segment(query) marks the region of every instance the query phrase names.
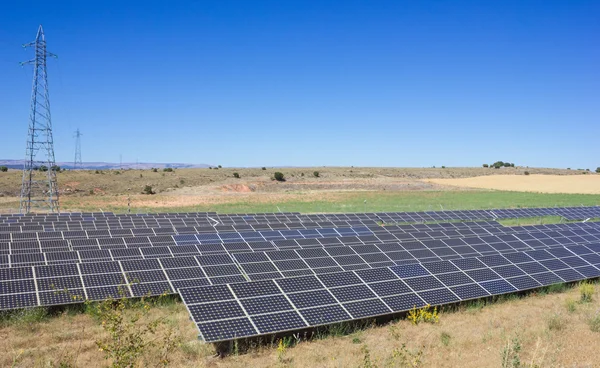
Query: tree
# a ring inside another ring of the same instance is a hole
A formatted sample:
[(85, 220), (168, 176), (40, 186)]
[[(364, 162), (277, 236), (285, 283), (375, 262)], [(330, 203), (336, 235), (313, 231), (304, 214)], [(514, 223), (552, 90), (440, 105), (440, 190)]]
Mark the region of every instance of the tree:
[(598, 167), (595, 171), (596, 173), (600, 173), (600, 167)]
[(6, 172), (8, 171), (8, 167), (4, 166), (0, 166), (0, 172)]
[(319, 175), (320, 175), (318, 171), (314, 171), (313, 174), (315, 177), (319, 177)]
[(45, 172), (48, 171), (48, 167), (44, 165), (42, 165), (39, 167), (39, 171)]
[(240, 176), (239, 173), (235, 172), (234, 171), (233, 176), (234, 178), (238, 178), (239, 180)]
[(218, 165), (219, 170), (221, 168), (223, 167), (220, 165)]
[(262, 170), (266, 170), (266, 167), (262, 167)]
[(163, 171), (166, 172), (173, 172), (173, 169), (169, 167), (168, 168), (164, 168)]
[(285, 181), (284, 174), (280, 172), (275, 172), (274, 175), (274, 179), (281, 182), (284, 181)]
[(52, 171), (60, 172), (61, 170), (60, 166), (56, 165), (53, 165), (51, 169), (52, 169)]
[(490, 166), (487, 164), (483, 164), (483, 165), (484, 168), (488, 168)]

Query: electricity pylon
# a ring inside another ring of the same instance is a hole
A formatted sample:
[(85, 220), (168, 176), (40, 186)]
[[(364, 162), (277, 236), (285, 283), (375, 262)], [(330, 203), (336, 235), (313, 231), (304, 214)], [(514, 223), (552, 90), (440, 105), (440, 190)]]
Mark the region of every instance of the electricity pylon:
[(21, 63), (21, 65), (32, 64), (34, 68), (28, 133), (20, 199), (20, 213), (28, 213), (38, 210), (42, 212), (59, 212), (59, 195), (57, 182), (49, 98), (46, 64), (47, 56), (57, 57), (46, 50), (46, 42), (42, 26), (40, 24), (35, 41), (23, 45), (23, 47), (34, 47), (35, 57), (31, 60)]
[(74, 162), (73, 169), (77, 169), (79, 164), (79, 169), (83, 168), (82, 160), (81, 155), (81, 142), (80, 138), (82, 134), (80, 133), (79, 128), (78, 128), (75, 133), (76, 144), (75, 147), (75, 157)]

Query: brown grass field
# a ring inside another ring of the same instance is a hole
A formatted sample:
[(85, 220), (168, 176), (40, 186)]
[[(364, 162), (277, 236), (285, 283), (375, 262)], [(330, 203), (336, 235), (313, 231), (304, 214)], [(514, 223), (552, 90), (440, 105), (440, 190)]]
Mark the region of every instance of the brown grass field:
[[(171, 173), (146, 170), (108, 171), (73, 171), (58, 173), (62, 210), (97, 210), (126, 211), (128, 200), (132, 205), (132, 212), (212, 210), (223, 212), (263, 212), (267, 211), (338, 212), (434, 210), (445, 208), (477, 208), (600, 204), (600, 191), (594, 189), (600, 176), (573, 170), (518, 168), (489, 169), (479, 168), (428, 168), (424, 169), (366, 168), (294, 168), (228, 169), (178, 169)], [(346, 333), (325, 336), (278, 349), (278, 340), (221, 358), (214, 357), (214, 347), (197, 341), (197, 332), (182, 303), (173, 302), (151, 308), (141, 323), (163, 318), (167, 322), (158, 331), (175, 331), (178, 342), (168, 364), (175, 367), (555, 367), (600, 367), (600, 296), (597, 284), (593, 302), (581, 303), (577, 286), (554, 293), (536, 292), (521, 298), (508, 298), (485, 305), (472, 303), (441, 314), (439, 323), (414, 325), (403, 319)], [(111, 362), (95, 343), (109, 337), (100, 322), (88, 313), (69, 310), (47, 317), (43, 310), (0, 318), (0, 367), (109, 367)], [(15, 170), (0, 174), (0, 211), (13, 212), (17, 210), (21, 173)], [(138, 361), (138, 366), (161, 366), (160, 349), (148, 349)], [(275, 171), (283, 171), (288, 181), (278, 182), (271, 179)], [(152, 196), (140, 194), (145, 185), (150, 185), (158, 193)], [(504, 352), (513, 351), (503, 363)], [(233, 172), (239, 172), (241, 179), (233, 178)], [(319, 170), (319, 178), (312, 174)]]
[[(586, 303), (580, 302), (580, 292), (576, 286), (554, 293), (534, 293), (524, 297), (497, 301), (487, 305), (473, 303), (450, 312), (441, 312), (438, 324), (424, 323), (415, 325), (406, 320), (399, 320), (380, 325), (374, 325), (343, 335), (326, 337), (301, 342), (294, 346), (278, 350), (277, 342), (256, 347), (244, 352), (221, 358), (215, 357), (213, 347), (196, 340), (196, 331), (184, 307), (178, 303), (152, 308), (150, 318), (165, 317), (168, 322), (165, 328), (174, 328), (180, 341), (170, 358), (170, 366), (179, 367), (451, 367), (598, 367), (600, 363), (600, 305), (597, 284), (593, 300)], [(33, 322), (15, 321), (0, 327), (0, 367), (56, 367), (60, 366), (95, 367), (109, 366), (109, 362), (96, 345), (96, 341), (107, 337), (99, 323), (86, 313), (67, 313)], [(139, 366), (158, 366), (158, 352), (150, 350), (139, 362)], [(508, 365), (503, 365), (503, 350), (520, 344), (520, 351), (512, 355)], [(522, 365), (513, 365), (514, 356), (518, 357)], [(421, 363), (410, 366), (418, 355)]]

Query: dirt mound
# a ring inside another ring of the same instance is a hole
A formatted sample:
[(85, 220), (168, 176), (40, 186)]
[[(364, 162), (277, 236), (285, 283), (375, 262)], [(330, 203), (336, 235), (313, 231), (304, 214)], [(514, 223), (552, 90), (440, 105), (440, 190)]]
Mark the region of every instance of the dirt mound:
[(504, 175), (482, 176), (469, 178), (449, 179), (431, 179), (425, 180), (429, 182), (446, 185), (463, 187), (512, 191), (538, 192), (543, 193), (568, 193), (591, 194), (600, 194), (600, 175), (590, 174), (585, 175), (570, 175), (566, 176), (558, 175)]
[(254, 189), (247, 185), (243, 184), (226, 184), (228, 185), (223, 185), (221, 188), (222, 191), (229, 192), (234, 192), (245, 193), (252, 192), (255, 190)]

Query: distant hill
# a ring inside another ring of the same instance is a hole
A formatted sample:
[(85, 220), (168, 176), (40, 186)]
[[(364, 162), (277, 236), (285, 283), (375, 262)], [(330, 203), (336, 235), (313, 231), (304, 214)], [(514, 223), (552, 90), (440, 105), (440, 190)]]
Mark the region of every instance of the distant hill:
[[(169, 167), (174, 168), (204, 168), (216, 165), (200, 164), (176, 163), (121, 163), (123, 164), (106, 162), (83, 162), (82, 167), (83, 169), (92, 170), (103, 169), (101, 170), (112, 169), (140, 169), (161, 168), (165, 168)], [(12, 169), (23, 169), (24, 160), (20, 160), (0, 159), (0, 166), (5, 166)], [(56, 164), (62, 168), (69, 169), (73, 169), (73, 162), (57, 162)]]

